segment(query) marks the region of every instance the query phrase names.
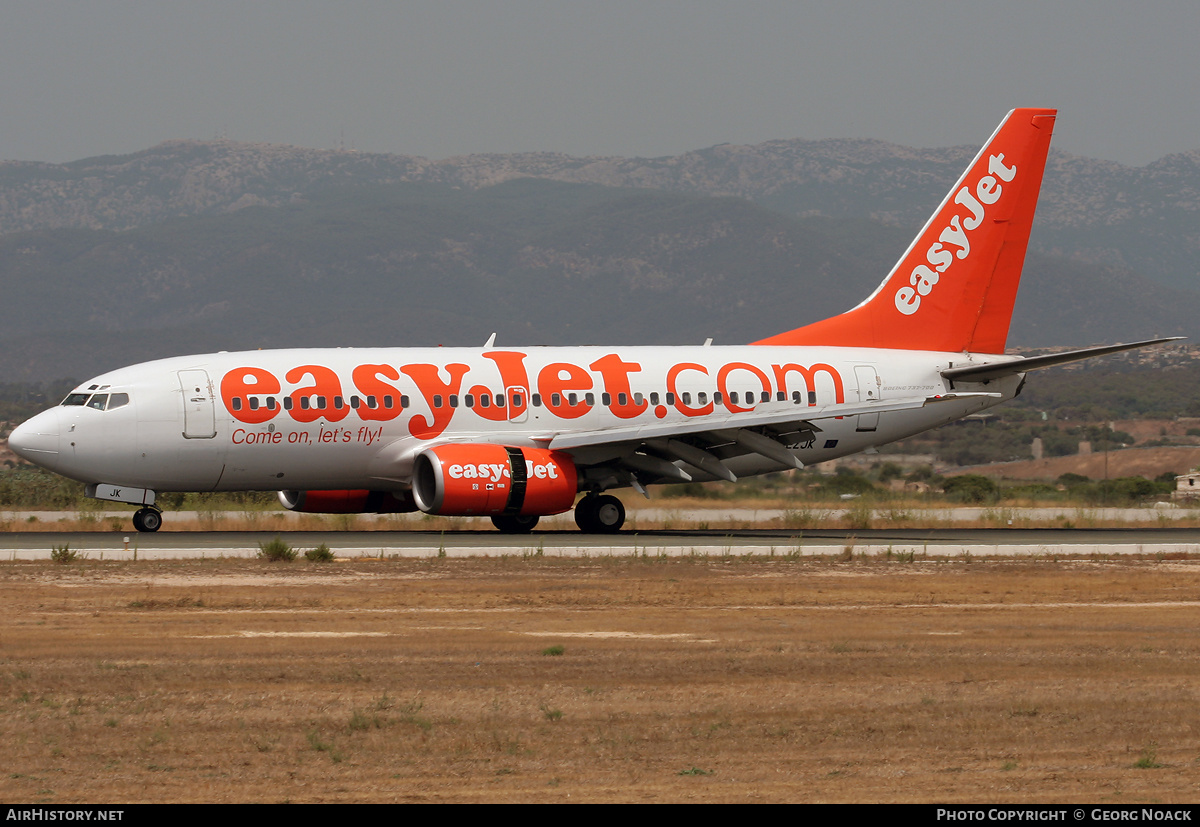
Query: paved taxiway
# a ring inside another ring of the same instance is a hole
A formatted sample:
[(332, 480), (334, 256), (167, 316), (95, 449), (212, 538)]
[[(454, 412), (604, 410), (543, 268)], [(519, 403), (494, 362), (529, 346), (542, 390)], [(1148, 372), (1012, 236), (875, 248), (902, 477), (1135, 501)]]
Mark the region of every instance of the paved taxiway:
[(886, 529), (852, 530), (827, 529), (800, 531), (765, 529), (750, 530), (625, 532), (610, 536), (586, 535), (576, 531), (550, 531), (508, 536), (492, 531), (424, 532), (415, 531), (275, 532), (164, 532), (153, 534), (110, 532), (16, 532), (0, 534), (0, 559), (48, 559), (53, 547), (65, 545), (91, 559), (190, 559), (224, 557), (255, 557), (260, 545), (278, 534), (299, 551), (325, 544), (339, 557), (483, 557), (536, 555), (569, 557), (726, 555), (825, 556), (842, 554), (850, 547), (855, 554), (878, 555), (895, 554), (934, 557), (982, 556), (1200, 555), (1200, 528), (1144, 528), (1118, 529)]

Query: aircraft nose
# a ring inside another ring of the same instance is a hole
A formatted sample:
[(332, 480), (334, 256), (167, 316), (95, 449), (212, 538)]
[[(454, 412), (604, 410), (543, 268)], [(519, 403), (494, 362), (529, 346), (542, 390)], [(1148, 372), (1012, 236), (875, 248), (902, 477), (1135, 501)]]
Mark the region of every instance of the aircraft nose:
[(38, 414), (15, 428), (11, 433), (8, 440), (9, 448), (20, 457), (34, 464), (53, 469), (59, 462), (59, 414), (56, 408)]

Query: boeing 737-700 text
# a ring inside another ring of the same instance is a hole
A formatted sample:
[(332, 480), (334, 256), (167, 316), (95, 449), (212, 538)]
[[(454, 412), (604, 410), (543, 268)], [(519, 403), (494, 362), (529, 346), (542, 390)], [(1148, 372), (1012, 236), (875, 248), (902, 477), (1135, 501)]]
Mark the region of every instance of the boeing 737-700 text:
[(623, 504), (607, 490), (689, 480), (733, 480), (836, 458), (928, 430), (1015, 397), (1030, 370), (1150, 344), (1139, 342), (1023, 359), (1003, 353), (1055, 118), (1054, 109), (1016, 109), (1008, 115), (873, 295), (843, 314), (744, 346), (519, 348), (352, 349), (255, 351), (162, 359), (106, 373), (78, 387), (60, 404), (14, 429), (8, 444), (20, 457), (87, 484), (89, 497), (139, 505), (133, 524), (144, 532), (161, 526), (156, 491), (277, 490), (286, 508), (313, 512), (405, 512), (489, 516), (501, 531), (529, 531), (541, 517), (571, 510), (584, 532), (617, 532), (625, 521)]

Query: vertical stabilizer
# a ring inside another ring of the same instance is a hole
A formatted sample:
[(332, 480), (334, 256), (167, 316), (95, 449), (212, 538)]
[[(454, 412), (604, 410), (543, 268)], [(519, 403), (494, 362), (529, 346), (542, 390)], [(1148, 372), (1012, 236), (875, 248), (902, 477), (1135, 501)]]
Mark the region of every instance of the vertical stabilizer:
[(867, 347), (956, 352), (1003, 353), (1056, 115), (1054, 109), (1016, 109), (1009, 113), (887, 277), (866, 301), (841, 315), (756, 342), (760, 345), (802, 345)]

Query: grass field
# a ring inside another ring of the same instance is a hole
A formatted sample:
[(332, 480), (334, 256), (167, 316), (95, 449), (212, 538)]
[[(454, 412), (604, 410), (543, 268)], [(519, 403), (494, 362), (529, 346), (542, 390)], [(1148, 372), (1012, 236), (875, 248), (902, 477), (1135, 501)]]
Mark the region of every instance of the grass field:
[(908, 801), (1132, 803), (1194, 801), (1200, 778), (1200, 560), (1055, 561), (713, 558), (582, 559), (513, 558), (270, 563), (238, 560), (0, 564), (0, 738), (5, 746), (0, 798), (11, 803), (319, 801)]

